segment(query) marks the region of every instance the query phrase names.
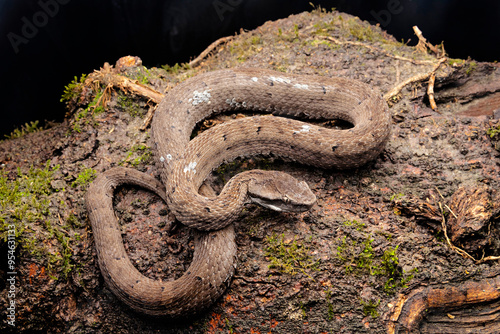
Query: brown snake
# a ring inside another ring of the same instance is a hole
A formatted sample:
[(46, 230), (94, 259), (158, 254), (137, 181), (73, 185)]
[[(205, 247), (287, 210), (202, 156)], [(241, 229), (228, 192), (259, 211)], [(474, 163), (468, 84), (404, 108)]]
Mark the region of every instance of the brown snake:
[[(387, 106), (379, 92), (360, 82), (348, 79), (292, 75), (261, 69), (242, 68), (203, 73), (178, 85), (159, 103), (152, 125), (156, 163), (159, 168), (164, 186), (152, 177), (136, 171), (121, 168), (110, 170), (100, 175), (90, 186), (87, 195), (87, 206), (93, 230), (100, 267), (107, 284), (118, 297), (136, 310), (153, 315), (180, 316), (199, 311), (207, 307), (224, 292), (234, 271), (236, 248), (232, 223), (238, 216), (244, 203), (253, 202), (278, 211), (305, 211), (313, 205), (315, 198), (305, 183), (298, 181), (284, 173), (267, 171), (249, 171), (241, 173), (230, 180), (217, 197), (204, 197), (197, 192), (208, 174), (224, 162), (228, 162), (239, 156), (270, 154), (291, 159), (306, 165), (324, 168), (354, 168), (374, 159), (383, 149), (389, 137), (391, 121)], [(134, 183), (155, 192), (165, 199), (170, 209), (179, 221), (196, 229), (215, 232), (198, 232), (195, 242), (195, 252), (191, 266), (179, 280), (167, 282), (154, 281), (145, 277), (134, 268), (125, 252), (118, 224), (112, 210), (113, 188), (124, 183)], [(198, 122), (216, 113), (240, 109), (270, 113), (274, 115), (291, 117), (256, 116), (233, 120), (211, 128), (190, 141), (191, 133)], [(343, 119), (354, 125), (346, 130), (333, 130), (289, 118), (317, 120)]]

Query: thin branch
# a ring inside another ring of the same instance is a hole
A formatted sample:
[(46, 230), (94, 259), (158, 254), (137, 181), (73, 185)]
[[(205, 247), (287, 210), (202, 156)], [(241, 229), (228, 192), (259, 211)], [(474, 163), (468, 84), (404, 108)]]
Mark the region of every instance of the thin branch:
[(146, 129), (150, 124), (152, 120), (156, 109), (158, 105), (157, 103), (155, 106), (149, 106), (148, 112), (144, 120), (143, 124), (140, 128), (141, 131), (145, 131)]
[(435, 74), (438, 69), (447, 59), (448, 58), (444, 57), (440, 59), (439, 59), (438, 63), (435, 64), (434, 68), (430, 71), (426, 73), (422, 73), (408, 79), (397, 85), (390, 91), (384, 95), (384, 100), (389, 101), (395, 96), (400, 93), (403, 88), (407, 85), (413, 83), (422, 81), (428, 79), (431, 75)]
[(437, 46), (435, 46), (428, 42), (424, 36), (423, 37), (422, 31), (417, 27), (419, 26), (413, 26), (414, 34), (418, 37), (419, 41), (416, 47), (417, 49), (418, 50), (424, 53), (427, 53), (427, 49), (430, 49), (436, 56), (440, 57), (444, 56), (445, 52), (444, 51), (444, 47), (442, 47), (442, 50), (439, 50)]
[(477, 260), (465, 251), (453, 245), (450, 240), (447, 234), (446, 221), (443, 212), (444, 211), (441, 202), (438, 202), (441, 211), (442, 219), (442, 229), (446, 240), (449, 247), (454, 250), (461, 255), (465, 257), (467, 257), (475, 262), (479, 261)]
[(386, 56), (399, 60), (410, 62), (414, 64), (420, 65), (429, 64), (435, 64), (435, 61), (429, 60), (417, 60), (409, 58), (391, 54), (380, 48), (375, 47), (361, 42), (351, 41), (342, 41), (333, 37), (329, 36), (320, 36), (320, 38), (326, 39), (340, 45), (352, 45), (361, 46), (376, 52), (384, 54)]
[(434, 88), (435, 78), (435, 74), (436, 73), (432, 72), (429, 78), (429, 82), (427, 90), (427, 93), (429, 100), (430, 105), (432, 110), (437, 110), (437, 106), (434, 97)]
[(221, 44), (229, 41), (235, 37), (232, 36), (226, 36), (228, 37), (224, 37), (220, 38), (212, 43), (197, 57), (193, 60), (189, 62), (189, 66), (191, 67), (195, 67), (199, 65), (204, 58), (208, 56), (210, 52), (212, 52), (215, 48)]

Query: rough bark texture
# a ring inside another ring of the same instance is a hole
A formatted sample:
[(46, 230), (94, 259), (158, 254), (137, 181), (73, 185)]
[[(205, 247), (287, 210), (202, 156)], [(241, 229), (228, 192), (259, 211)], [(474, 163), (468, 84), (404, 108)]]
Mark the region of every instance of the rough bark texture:
[[(500, 182), (499, 146), (500, 70), (499, 65), (456, 60), (446, 61), (436, 72), (434, 95), (440, 113), (430, 109), (425, 80), (411, 83), (390, 101), (394, 128), (386, 150), (376, 161), (354, 171), (316, 170), (269, 157), (237, 161), (221, 167), (209, 181), (217, 188), (240, 170), (258, 167), (282, 170), (307, 181), (319, 200), (311, 211), (303, 214), (279, 214), (249, 205), (237, 224), (238, 266), (230, 288), (206, 315), (178, 320), (152, 319), (130, 311), (113, 296), (101, 278), (83, 199), (91, 175), (120, 164), (159, 175), (150, 158), (149, 128), (140, 131), (145, 115), (159, 97), (179, 81), (203, 71), (238, 66), (262, 67), (289, 72), (355, 78), (380, 88), (385, 93), (407, 79), (431, 71), (439, 60), (398, 42), (378, 28), (345, 14), (317, 10), (266, 24), (253, 31), (242, 33), (218, 48), (195, 68), (145, 69), (137, 59), (104, 70), (136, 79), (147, 87), (144, 98), (130, 93), (129, 87), (90, 82), (73, 87), (68, 120), (49, 129), (0, 142), (2, 224), (0, 294), (0, 307), (5, 311), (12, 301), (8, 258), (8, 225), (16, 225), (15, 280), (15, 329), (2, 314), (1, 332), (100, 333), (432, 333), (500, 333), (499, 203), (497, 190)], [(122, 226), (125, 246), (140, 272), (154, 279), (179, 278), (193, 256), (191, 231), (175, 223), (163, 201), (142, 189), (124, 187), (115, 194), (115, 210)], [(200, 129), (223, 120), (226, 116), (201, 124)], [(36, 184), (47, 184), (36, 192)]]

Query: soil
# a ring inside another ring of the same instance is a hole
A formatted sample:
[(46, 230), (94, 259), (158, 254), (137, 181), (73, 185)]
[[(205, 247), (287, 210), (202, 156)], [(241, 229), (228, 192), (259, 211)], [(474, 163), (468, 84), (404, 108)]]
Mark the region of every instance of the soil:
[[(15, 327), (3, 315), (0, 326), (3, 333), (329, 333), (445, 332), (500, 333), (500, 275), (499, 210), (500, 156), (498, 141), (500, 121), (500, 65), (449, 59), (437, 70), (434, 97), (439, 110), (431, 110), (425, 79), (410, 84), (388, 101), (393, 118), (392, 136), (380, 157), (359, 169), (344, 171), (317, 169), (271, 157), (240, 160), (220, 167), (209, 181), (216, 189), (239, 171), (258, 167), (283, 170), (307, 182), (319, 200), (311, 211), (301, 214), (275, 213), (249, 204), (237, 224), (238, 264), (230, 288), (206, 313), (181, 319), (154, 319), (134, 312), (121, 303), (104, 284), (97, 262), (93, 239), (83, 200), (87, 185), (79, 176), (90, 169), (98, 173), (117, 165), (128, 166), (159, 176), (150, 154), (150, 129), (140, 130), (153, 101), (122, 89), (88, 81), (78, 86), (68, 104), (70, 113), (62, 124), (0, 143), (0, 159), (6, 180), (12, 182), (32, 167), (59, 166), (50, 180), (49, 209), (17, 237), (16, 260)], [(347, 14), (318, 10), (267, 23), (253, 31), (243, 32), (218, 47), (195, 67), (144, 68), (138, 58), (125, 58), (113, 68), (106, 64), (101, 71), (134, 79), (162, 94), (179, 82), (200, 72), (239, 66), (268, 68), (285, 72), (346, 77), (364, 81), (386, 93), (406, 79), (431, 71), (439, 59), (398, 41), (380, 29)], [(130, 257), (144, 275), (157, 279), (175, 279), (185, 271), (193, 254), (192, 231), (176, 222), (165, 204), (155, 195), (134, 187), (122, 187), (115, 194), (115, 211), (122, 227), (125, 245)], [(0, 303), (3, 310), (10, 305), (7, 256), (1, 256)], [(1, 254), (8, 254), (7, 238), (0, 240)], [(232, 116), (223, 116), (204, 124), (208, 126)], [(18, 224), (10, 214), (4, 224)], [(472, 293), (489, 287), (492, 293)]]

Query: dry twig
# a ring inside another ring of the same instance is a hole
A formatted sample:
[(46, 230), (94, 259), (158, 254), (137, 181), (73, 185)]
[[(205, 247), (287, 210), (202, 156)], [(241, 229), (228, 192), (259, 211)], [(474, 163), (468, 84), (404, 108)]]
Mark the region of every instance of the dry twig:
[(154, 115), (154, 113), (158, 105), (157, 103), (155, 106), (151, 106), (150, 104), (148, 112), (144, 120), (143, 124), (140, 128), (141, 131), (145, 131), (146, 129), (150, 124)]
[(141, 96), (145, 97), (149, 99), (155, 103), (159, 103), (164, 96), (163, 94), (147, 86), (140, 83), (136, 80), (133, 80), (123, 76), (104, 70), (99, 71), (94, 71), (91, 76), (89, 76), (91, 80), (100, 82), (104, 84), (108, 87), (117, 87), (123, 90), (128, 91)]
[(231, 40), (234, 36), (226, 36), (228, 37), (224, 37), (220, 38), (212, 43), (197, 57), (193, 60), (189, 62), (189, 67), (194, 67), (198, 65), (204, 58), (218, 46), (221, 44)]
[(427, 91), (428, 96), (430, 105), (432, 110), (437, 110), (437, 106), (434, 97), (434, 90), (435, 76), (435, 72), (432, 72), (429, 78), (429, 82), (428, 86)]
[(351, 41), (342, 41), (333, 37), (329, 36), (324, 36), (326, 37), (320, 37), (329, 40), (335, 43), (335, 44), (344, 45), (352, 45), (361, 46), (366, 48), (372, 51), (384, 54), (385, 56), (393, 58), (399, 60), (410, 62), (414, 64), (420, 65), (427, 64), (434, 64), (435, 62), (431, 60), (417, 60), (409, 58), (391, 54), (380, 48), (375, 47), (361, 42)]
[[(449, 247), (464, 257), (466, 257), (474, 261), (475, 262), (477, 262), (477, 260), (465, 251), (462, 249), (453, 245), (450, 240), (447, 234), (446, 220), (444, 215), (443, 212), (444, 212), (443, 207), (441, 202), (438, 202), (441, 211), (442, 217), (442, 229), (447, 243)], [(452, 212), (451, 209), (450, 212)]]
[(439, 59), (438, 63), (435, 64), (434, 68), (430, 71), (426, 73), (422, 73), (408, 79), (397, 85), (390, 91), (384, 95), (384, 100), (389, 101), (395, 96), (400, 93), (403, 88), (407, 85), (412, 83), (419, 82), (425, 80), (431, 76), (431, 75), (435, 74), (438, 69), (447, 59), (448, 58), (444, 57), (440, 59)]
[(414, 34), (418, 37), (419, 41), (416, 47), (417, 49), (423, 53), (427, 53), (427, 49), (429, 49), (438, 57), (442, 57), (445, 55), (444, 46), (442, 45), (441, 44), (442, 50), (439, 50), (437, 46), (435, 46), (428, 42), (424, 36), (423, 36), (422, 32), (417, 26), (413, 26)]

